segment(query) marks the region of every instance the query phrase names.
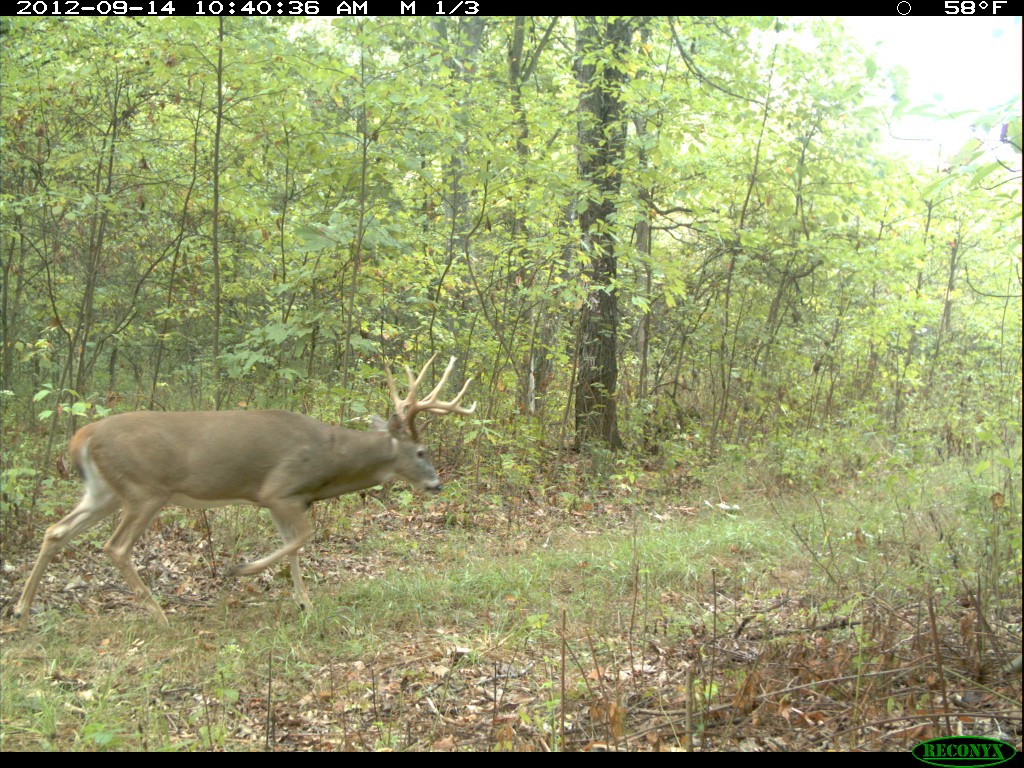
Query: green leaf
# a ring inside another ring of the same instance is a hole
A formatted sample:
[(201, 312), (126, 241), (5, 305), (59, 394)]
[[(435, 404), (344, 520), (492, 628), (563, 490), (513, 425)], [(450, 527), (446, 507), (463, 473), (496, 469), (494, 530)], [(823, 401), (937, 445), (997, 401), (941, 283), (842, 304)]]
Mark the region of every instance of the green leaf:
[(302, 225), (297, 228), (295, 233), (300, 242), (296, 245), (296, 250), (301, 253), (305, 253), (320, 250), (338, 245), (337, 241), (323, 233), (321, 228), (308, 225)]

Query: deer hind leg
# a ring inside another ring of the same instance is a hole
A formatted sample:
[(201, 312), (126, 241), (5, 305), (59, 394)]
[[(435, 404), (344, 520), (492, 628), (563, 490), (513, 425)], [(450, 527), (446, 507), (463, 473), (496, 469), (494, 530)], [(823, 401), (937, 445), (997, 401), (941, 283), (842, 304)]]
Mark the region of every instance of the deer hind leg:
[(299, 558), (299, 551), (312, 535), (312, 530), (306, 514), (309, 505), (301, 502), (276, 503), (268, 509), (285, 545), (263, 558), (234, 566), (228, 570), (228, 576), (250, 576), (261, 572), (283, 558), (288, 557), (293, 581), (293, 594), (296, 601), (303, 610), (310, 610), (311, 603), (301, 577)]
[(22, 629), (28, 625), (30, 608), (46, 568), (56, 554), (73, 538), (113, 514), (121, 506), (121, 499), (93, 466), (86, 476), (84, 496), (77, 506), (65, 517), (46, 530), (40, 551), (14, 612), (14, 617), (20, 617), (19, 625)]
[(138, 574), (131, 562), (131, 552), (134, 545), (162, 509), (165, 499), (160, 497), (127, 502), (121, 520), (112, 536), (104, 546), (104, 550), (113, 562), (146, 610), (165, 624), (169, 623), (165, 614)]

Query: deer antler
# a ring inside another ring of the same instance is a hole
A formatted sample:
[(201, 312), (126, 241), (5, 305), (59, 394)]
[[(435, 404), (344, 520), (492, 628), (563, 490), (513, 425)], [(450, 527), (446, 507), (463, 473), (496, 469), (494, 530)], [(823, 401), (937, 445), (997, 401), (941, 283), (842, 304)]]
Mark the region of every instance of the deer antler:
[(449, 401), (438, 401), (438, 396), (450, 376), (457, 358), (453, 356), (440, 380), (432, 391), (421, 401), (416, 400), (416, 392), (431, 365), (437, 356), (436, 352), (426, 363), (418, 376), (414, 377), (408, 366), (405, 367), (409, 384), (409, 390), (406, 398), (399, 398), (390, 370), (386, 368), (389, 389), (397, 414), (402, 418), (410, 432), (414, 434), (413, 419), (417, 413), (426, 412), (441, 414), (452, 413), (467, 415), (473, 413), (476, 407), (476, 403), (467, 409), (458, 405), (473, 379), (468, 379), (456, 397)]

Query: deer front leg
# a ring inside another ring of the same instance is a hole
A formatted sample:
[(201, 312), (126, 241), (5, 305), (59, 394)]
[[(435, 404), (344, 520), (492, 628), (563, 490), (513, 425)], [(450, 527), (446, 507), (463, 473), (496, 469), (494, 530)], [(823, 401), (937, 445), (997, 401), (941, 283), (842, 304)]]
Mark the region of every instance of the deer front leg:
[(268, 507), (284, 545), (265, 557), (248, 563), (243, 563), (229, 568), (227, 572), (228, 576), (251, 576), (261, 572), (285, 557), (289, 558), (293, 584), (293, 595), (300, 608), (307, 610), (311, 609), (311, 603), (301, 577), (299, 558), (299, 551), (312, 535), (312, 530), (306, 514), (309, 505), (302, 502), (276, 502)]

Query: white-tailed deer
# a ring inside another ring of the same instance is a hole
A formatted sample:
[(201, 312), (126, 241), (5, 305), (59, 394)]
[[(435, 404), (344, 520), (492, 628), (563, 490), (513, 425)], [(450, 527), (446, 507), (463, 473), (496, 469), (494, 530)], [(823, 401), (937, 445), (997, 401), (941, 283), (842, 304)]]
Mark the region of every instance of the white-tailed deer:
[(396, 411), (388, 422), (375, 418), (372, 431), (358, 431), (325, 424), (300, 414), (283, 411), (135, 412), (111, 416), (77, 430), (70, 444), (71, 457), (84, 481), (85, 495), (75, 509), (45, 532), (43, 544), (13, 614), (26, 626), (31, 605), (47, 565), (69, 540), (124, 507), (120, 522), (104, 549), (145, 607), (166, 623), (168, 619), (131, 564), (132, 547), (166, 504), (206, 508), (248, 503), (269, 509), (284, 545), (264, 558), (231, 567), (229, 575), (255, 575), (287, 556), (290, 562), (295, 599), (304, 610), (311, 605), (301, 578), (298, 553), (312, 533), (306, 512), (313, 502), (372, 487), (397, 476), (419, 489), (439, 492), (442, 486), (427, 451), (420, 445), (413, 420), (418, 412), (470, 414), (476, 407), (459, 407), (470, 380), (452, 401), (440, 402), (438, 396), (457, 360), (453, 356), (438, 384), (422, 401), (415, 394), (435, 357), (431, 358), (416, 378), (408, 368), (409, 393), (400, 400), (390, 373), (386, 376)]

